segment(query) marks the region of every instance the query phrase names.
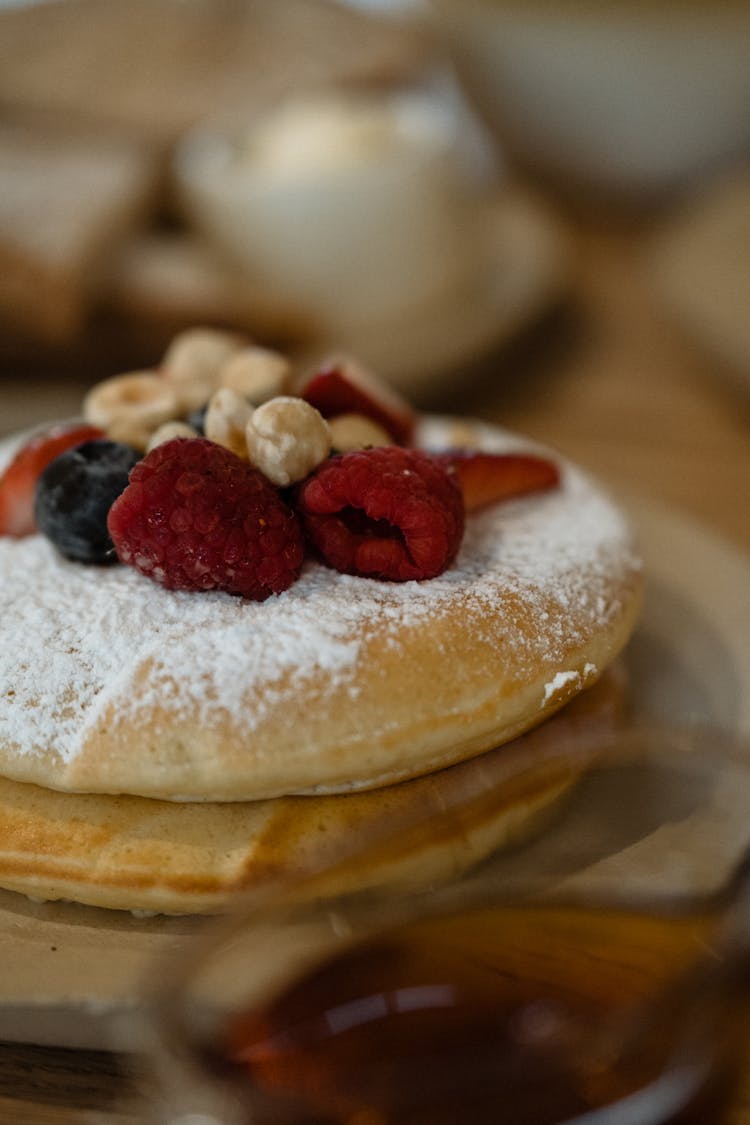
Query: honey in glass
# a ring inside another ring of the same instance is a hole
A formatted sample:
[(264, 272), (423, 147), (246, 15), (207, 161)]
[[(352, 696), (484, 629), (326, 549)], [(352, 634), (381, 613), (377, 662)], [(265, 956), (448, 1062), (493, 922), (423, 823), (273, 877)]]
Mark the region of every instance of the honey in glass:
[(619, 1106), (618, 1125), (714, 1125), (722, 1120), (733, 1068), (727, 1017), (731, 988), (705, 990), (699, 983), (705, 968), (716, 962), (716, 919), (710, 914), (643, 914), (619, 910), (528, 904), (521, 906), (490, 906), (446, 916), (425, 918), (360, 941), (320, 963), (259, 1008), (233, 1014), (211, 1057), (211, 1065), (233, 1081), (252, 1125), (492, 1125), (561, 1125), (606, 1107)]

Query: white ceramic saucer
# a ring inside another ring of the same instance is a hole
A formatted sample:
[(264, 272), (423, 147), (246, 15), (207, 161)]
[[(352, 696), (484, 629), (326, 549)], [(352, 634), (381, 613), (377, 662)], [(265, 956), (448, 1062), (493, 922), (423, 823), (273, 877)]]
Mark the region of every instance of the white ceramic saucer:
[(438, 301), (410, 311), (401, 318), (347, 334), (337, 333), (335, 340), (322, 340), (303, 359), (311, 364), (330, 351), (353, 353), (413, 400), (426, 400), (433, 393), (461, 385), (467, 364), (497, 349), (544, 312), (563, 292), (568, 278), (571, 255), (570, 239), (562, 223), (545, 205), (523, 191), (507, 188), (484, 206), (480, 259), (470, 280)]

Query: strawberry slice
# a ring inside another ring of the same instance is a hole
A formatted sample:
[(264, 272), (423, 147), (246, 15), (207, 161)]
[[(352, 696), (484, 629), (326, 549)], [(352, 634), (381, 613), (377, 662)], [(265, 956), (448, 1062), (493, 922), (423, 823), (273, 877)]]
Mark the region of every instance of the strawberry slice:
[(496, 454), (478, 451), (452, 451), (437, 455), (442, 463), (456, 472), (463, 494), (466, 511), (473, 511), (496, 502), (555, 487), (560, 483), (560, 470), (553, 462), (533, 455), (519, 454)]
[(327, 419), (350, 413), (362, 414), (384, 427), (397, 443), (407, 445), (412, 437), (416, 416), (410, 405), (387, 384), (350, 359), (334, 360), (311, 376), (300, 391), (300, 396), (313, 406)]
[(18, 450), (0, 478), (0, 535), (22, 537), (33, 533), (36, 529), (34, 514), (35, 489), (38, 478), (47, 465), (64, 451), (79, 444), (105, 436), (101, 430), (79, 422), (71, 423), (60, 423), (35, 434)]

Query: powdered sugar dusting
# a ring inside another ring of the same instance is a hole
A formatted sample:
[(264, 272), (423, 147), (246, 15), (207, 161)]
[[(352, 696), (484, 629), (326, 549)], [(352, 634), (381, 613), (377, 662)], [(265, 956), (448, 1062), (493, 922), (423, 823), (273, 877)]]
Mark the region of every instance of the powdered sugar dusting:
[(556, 694), (569, 684), (580, 680), (580, 673), (576, 670), (570, 670), (556, 673), (552, 680), (545, 685), (543, 700), (544, 705)]
[[(373, 624), (386, 630), (389, 643), (397, 647), (403, 629), (447, 609), (460, 591), (480, 632), (481, 622), (503, 591), (512, 590), (524, 605), (539, 612), (541, 593), (553, 593), (546, 640), (518, 639), (519, 659), (555, 658), (554, 648), (570, 642), (571, 616), (583, 615), (605, 624), (619, 609), (609, 594), (612, 578), (633, 565), (627, 526), (613, 505), (577, 470), (566, 467), (561, 489), (493, 507), (470, 518), (458, 560), (443, 576), (426, 582), (384, 583), (341, 575), (313, 562), (306, 563), (299, 582), (279, 596), (258, 605), (219, 593), (195, 594), (165, 591), (128, 567), (96, 568), (65, 562), (39, 535), (18, 541), (0, 537), (0, 611), (3, 615), (0, 654), (0, 741), (20, 754), (52, 749), (63, 763), (71, 760), (106, 709), (114, 704), (127, 717), (134, 674), (148, 661), (152, 696), (170, 713), (179, 714), (198, 707), (199, 719), (208, 723), (220, 713), (240, 717), (247, 731), (316, 672), (324, 671), (338, 690), (353, 684), (364, 629)], [(450, 424), (433, 418), (422, 425), (419, 443), (433, 449), (450, 444)], [(482, 446), (493, 449), (528, 448), (520, 439), (488, 427), (478, 427)], [(269, 685), (253, 716), (246, 713), (246, 691), (254, 683)], [(0, 468), (11, 453), (10, 443), (0, 447)]]

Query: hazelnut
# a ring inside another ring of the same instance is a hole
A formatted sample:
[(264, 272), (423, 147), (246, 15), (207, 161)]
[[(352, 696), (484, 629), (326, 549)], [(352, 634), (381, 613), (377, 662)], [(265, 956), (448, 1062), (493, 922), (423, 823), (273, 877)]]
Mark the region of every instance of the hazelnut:
[(228, 359), (245, 345), (245, 339), (236, 334), (209, 328), (197, 328), (184, 331), (173, 339), (164, 356), (161, 366), (165, 377), (174, 384), (180, 403), (181, 410), (186, 413), (199, 408), (205, 404), (219, 384), (219, 373)]
[(248, 453), (245, 434), (247, 426), (252, 416), (253, 408), (245, 399), (230, 388), (219, 388), (212, 396), (209, 402), (204, 421), (204, 430), (206, 438), (229, 449), (244, 460), (248, 460)]
[(181, 413), (178, 397), (172, 384), (154, 372), (133, 372), (112, 377), (97, 384), (84, 396), (83, 413), (86, 420), (93, 425), (105, 430), (110, 438), (130, 445), (139, 450), (145, 450), (152, 433), (161, 425), (176, 418)]
[(318, 411), (303, 400), (295, 397), (282, 396), (270, 400), (254, 410), (246, 428), (246, 442), (250, 460), (272, 483), (284, 488), (303, 479), (328, 456), (331, 446), (329, 427)]
[(332, 448), (336, 452), (347, 452), (377, 446), (393, 445), (393, 439), (386, 429), (368, 417), (358, 413), (346, 413), (329, 420), (328, 424), (331, 435)]
[(185, 422), (177, 421), (169, 421), (158, 427), (152, 434), (146, 446), (146, 453), (150, 452), (158, 446), (176, 438), (193, 438), (199, 436), (196, 430)]
[(231, 388), (255, 405), (259, 405), (273, 398), (284, 394), (290, 384), (292, 368), (287, 358), (277, 352), (259, 347), (248, 347), (234, 353), (222, 367), (220, 378), (221, 386)]

